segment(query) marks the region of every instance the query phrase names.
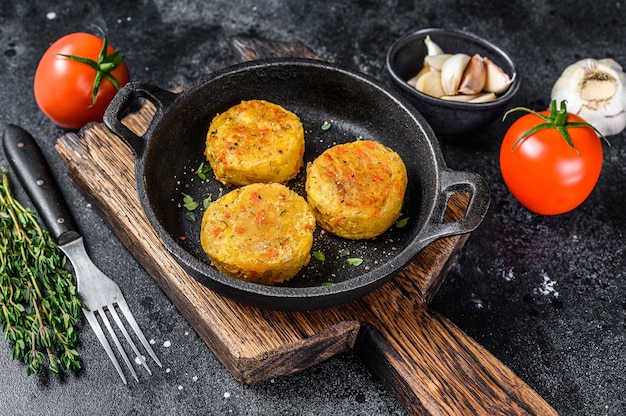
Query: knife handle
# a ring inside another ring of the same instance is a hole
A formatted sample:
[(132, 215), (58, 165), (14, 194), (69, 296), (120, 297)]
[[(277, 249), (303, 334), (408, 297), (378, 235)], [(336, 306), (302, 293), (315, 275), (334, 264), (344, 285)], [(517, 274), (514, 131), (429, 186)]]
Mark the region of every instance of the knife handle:
[(80, 234), (66, 202), (57, 184), (46, 160), (40, 148), (32, 135), (22, 128), (13, 124), (8, 124), (4, 130), (3, 141), (3, 147), (7, 158), (17, 177), (35, 206), (38, 213), (46, 225), (51, 235), (59, 245), (63, 245), (78, 238)]

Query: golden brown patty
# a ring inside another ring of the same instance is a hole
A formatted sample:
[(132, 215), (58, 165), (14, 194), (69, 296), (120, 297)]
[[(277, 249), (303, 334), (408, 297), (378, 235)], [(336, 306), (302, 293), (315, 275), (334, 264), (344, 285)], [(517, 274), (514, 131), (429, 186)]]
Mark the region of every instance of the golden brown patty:
[(298, 116), (278, 105), (262, 100), (251, 100), (242, 102), (213, 118), (207, 134), (205, 154), (218, 181), (228, 186), (235, 187), (260, 182), (267, 183), (271, 182), (284, 183), (296, 176), (303, 164), (304, 143), (304, 130)]
[(307, 166), (307, 177), (305, 187), (308, 201), (314, 211), (318, 224), (326, 230), (341, 237), (352, 239), (361, 239), (374, 238), (388, 229), (400, 215), (408, 179), (405, 165), (398, 154), (380, 143), (369, 140), (362, 140), (334, 146), (328, 149)]
[(201, 245), (217, 269), (228, 276), (251, 282), (271, 285), (290, 279), (309, 262), (316, 222), (311, 209), (305, 199), (281, 184), (252, 184), (233, 190), (209, 205), (202, 219), (201, 232)]

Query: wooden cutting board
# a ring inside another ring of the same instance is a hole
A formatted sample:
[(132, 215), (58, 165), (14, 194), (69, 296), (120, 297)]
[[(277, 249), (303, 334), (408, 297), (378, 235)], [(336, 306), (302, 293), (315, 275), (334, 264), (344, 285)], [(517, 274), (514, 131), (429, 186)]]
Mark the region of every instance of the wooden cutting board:
[[(358, 300), (332, 308), (303, 312), (270, 311), (247, 306), (218, 295), (196, 281), (183, 270), (166, 250), (143, 213), (135, 187), (133, 156), (129, 148), (102, 124), (90, 124), (77, 133), (69, 133), (59, 138), (55, 147), (67, 166), (72, 180), (101, 213), (115, 233), (176, 306), (215, 355), (238, 381), (251, 384), (299, 371), (347, 350), (353, 350), (382, 378), (409, 414), (431, 415), (468, 414), (550, 415), (556, 413), (547, 402), (493, 356), (444, 317), (428, 308), (428, 304), (442, 283), (447, 272), (468, 236), (446, 238), (430, 244), (397, 277), (374, 292)], [(149, 103), (123, 121), (135, 132), (141, 134), (150, 122), (154, 109)], [(447, 219), (462, 217), (467, 202), (467, 196), (459, 193), (450, 200)], [(252, 59), (267, 52), (237, 39), (233, 45), (243, 59)]]

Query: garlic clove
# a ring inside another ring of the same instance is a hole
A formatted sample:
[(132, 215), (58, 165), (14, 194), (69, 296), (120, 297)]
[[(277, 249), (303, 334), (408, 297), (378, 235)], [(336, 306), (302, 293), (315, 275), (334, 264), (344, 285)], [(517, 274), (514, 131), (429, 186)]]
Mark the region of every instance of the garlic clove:
[(485, 86), (487, 73), (484, 66), (483, 59), (479, 54), (475, 54), (470, 60), (465, 70), (459, 86), (458, 92), (461, 94), (466, 94), (471, 95), (480, 93)]
[(475, 95), (456, 94), (458, 95), (445, 95), (440, 97), (442, 100), (460, 102), (469, 102), (474, 98), (476, 98), (476, 95)]
[(424, 93), (437, 98), (441, 97), (444, 93), (441, 83), (441, 73), (438, 71), (432, 70), (425, 73), (417, 79), (415, 87), (418, 90)]
[(466, 94), (450, 95), (441, 96), (440, 98), (444, 100), (451, 101), (473, 103), (481, 103), (493, 101), (497, 98), (496, 94), (491, 92), (487, 93), (481, 93), (469, 95)]
[(424, 40), (424, 42), (427, 48), (427, 55), (439, 55), (444, 53), (441, 47), (433, 41), (432, 40), (429, 35), (427, 35)]
[(589, 58), (579, 61), (567, 67), (553, 86), (551, 97), (558, 102), (566, 100), (569, 111), (581, 117), (598, 129), (605, 136), (617, 134), (626, 128), (626, 75), (619, 64), (611, 58), (597, 60)]
[(495, 93), (491, 92), (485, 92), (487, 93), (476, 94), (478, 95), (469, 102), (474, 103), (482, 103), (489, 102), (493, 101), (497, 99), (497, 95)]
[(433, 55), (429, 55), (424, 58), (424, 66), (428, 66), (431, 69), (441, 71), (444, 63), (453, 55), (451, 54), (447, 54), (443, 54)]
[(411, 86), (415, 87), (416, 85), (417, 80), (423, 75), (428, 72), (432, 70), (432, 69), (428, 63), (425, 63), (421, 70), (414, 76), (412, 78), (407, 81)]
[(492, 92), (496, 94), (500, 94), (505, 92), (514, 81), (514, 77), (512, 78), (507, 74), (497, 65), (486, 56), (483, 60), (487, 75), (484, 90), (488, 92)]
[(445, 95), (452, 96), (457, 94), (460, 83), (466, 68), (471, 58), (469, 55), (461, 53), (457, 53), (445, 61), (442, 67), (441, 74), (441, 82)]

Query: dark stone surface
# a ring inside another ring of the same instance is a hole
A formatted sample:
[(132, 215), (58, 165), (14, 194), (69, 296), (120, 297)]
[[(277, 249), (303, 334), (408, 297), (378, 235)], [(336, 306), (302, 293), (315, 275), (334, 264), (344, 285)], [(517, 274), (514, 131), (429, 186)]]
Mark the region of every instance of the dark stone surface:
[[(233, 35), (246, 34), (279, 40), (302, 40), (325, 59), (357, 69), (390, 83), (383, 69), (386, 50), (395, 38), (414, 28), (435, 26), (465, 29), (489, 39), (512, 55), (523, 78), (521, 89), (513, 104), (540, 109), (547, 108), (551, 86), (566, 66), (583, 57), (611, 57), (626, 65), (626, 5), (613, 1), (572, 1), (565, 4), (533, 0), (505, 2), (493, 1), (317, 1), (276, 0), (203, 2), (190, 0), (94, 1), (3, 0), (0, 4), (0, 128), (11, 122), (27, 128), (44, 146), (44, 150), (85, 234), (88, 249), (101, 269), (116, 279), (166, 367), (150, 377), (140, 373), (141, 383), (123, 386), (91, 331), (83, 324), (79, 349), (87, 369), (78, 376), (26, 376), (26, 367), (12, 360), (7, 342), (1, 342), (0, 414), (38, 415), (43, 414), (246, 414), (388, 415), (405, 413), (380, 382), (353, 354), (347, 353), (301, 373), (253, 386), (240, 385), (220, 364), (164, 294), (115, 237), (95, 211), (69, 181), (64, 165), (52, 147), (56, 138), (65, 133), (38, 111), (32, 92), (33, 75), (39, 58), (52, 41), (71, 31), (95, 32), (92, 23), (104, 28), (111, 43), (125, 53), (133, 78), (168, 88), (186, 84), (235, 61), (228, 42)], [(442, 151), (451, 169), (476, 171), (487, 179), (492, 189), (492, 205), (485, 221), (472, 236), (433, 303), (433, 308), (444, 314), (495, 355), (564, 415), (616, 415), (626, 413), (626, 320), (624, 240), (626, 209), (623, 187), (626, 180), (624, 133), (611, 138), (612, 147), (605, 147), (604, 168), (598, 184), (588, 200), (574, 212), (550, 218), (531, 214), (517, 203), (504, 186), (498, 168), (499, 143), (509, 120), (454, 141), (442, 140)]]

